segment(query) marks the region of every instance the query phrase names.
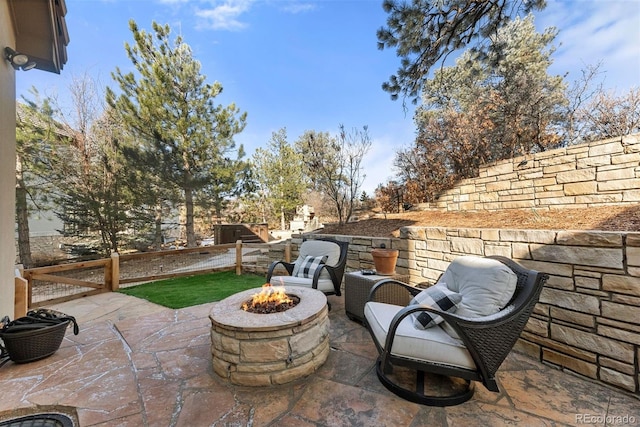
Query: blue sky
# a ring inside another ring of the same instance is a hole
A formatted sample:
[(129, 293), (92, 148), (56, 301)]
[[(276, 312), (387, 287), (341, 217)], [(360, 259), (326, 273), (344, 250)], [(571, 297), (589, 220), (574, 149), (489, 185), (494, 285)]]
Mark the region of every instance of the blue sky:
[[(380, 0), (327, 1), (247, 0), (66, 0), (68, 12), (66, 18), (71, 41), (67, 49), (69, 59), (60, 76), (39, 71), (20, 72), (16, 76), (18, 97), (34, 85), (43, 94), (56, 95), (65, 106), (67, 89), (72, 78), (88, 74), (99, 80), (102, 85), (117, 88), (110, 75), (117, 65), (125, 72), (133, 69), (123, 47), (125, 41), (133, 43), (127, 22), (133, 18), (141, 28), (151, 32), (151, 22), (166, 23), (192, 47), (195, 56), (202, 64), (202, 72), (210, 82), (220, 81), (224, 89), (217, 101), (225, 105), (233, 102), (248, 114), (247, 127), (235, 140), (250, 154), (270, 140), (272, 132), (285, 127), (291, 144), (306, 130), (326, 131), (335, 134), (340, 123), (348, 128), (368, 126), (374, 144), (364, 160), (366, 179), (363, 189), (372, 195), (377, 185), (394, 177), (392, 166), (395, 150), (412, 145), (415, 131), (411, 109), (405, 112), (400, 101), (392, 101), (380, 86), (400, 65), (394, 51), (377, 49), (376, 30), (387, 22)], [(620, 94), (640, 85), (640, 0), (590, 0), (558, 1), (549, 0), (545, 11), (536, 13), (536, 27), (556, 26), (560, 31), (555, 43), (560, 45), (553, 58), (552, 74), (569, 73), (568, 81), (579, 78), (581, 68), (601, 61), (605, 87)]]

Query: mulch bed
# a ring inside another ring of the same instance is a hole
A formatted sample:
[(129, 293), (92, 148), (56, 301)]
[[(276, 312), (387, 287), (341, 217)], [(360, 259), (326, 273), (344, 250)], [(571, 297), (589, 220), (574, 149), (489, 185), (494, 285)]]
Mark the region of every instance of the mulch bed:
[(612, 206), (585, 208), (546, 210), (525, 209), (521, 210), (445, 212), (441, 211), (411, 211), (399, 214), (378, 214), (371, 218), (345, 224), (341, 226), (334, 224), (326, 226), (321, 233), (358, 236), (385, 237), (398, 237), (400, 228), (406, 226), (480, 228), (515, 229), (579, 230), (620, 231), (640, 231), (640, 204), (632, 206)]

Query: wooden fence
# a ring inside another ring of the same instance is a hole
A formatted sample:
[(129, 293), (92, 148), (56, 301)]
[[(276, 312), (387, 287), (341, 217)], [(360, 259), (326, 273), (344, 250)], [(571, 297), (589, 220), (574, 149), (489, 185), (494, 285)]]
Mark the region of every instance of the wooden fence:
[[(122, 286), (129, 286), (151, 281), (209, 273), (219, 271), (235, 271), (239, 276), (243, 271), (243, 263), (252, 257), (260, 257), (262, 253), (268, 252), (268, 244), (245, 243), (238, 241), (234, 244), (229, 244), (165, 251), (119, 255), (115, 253), (109, 258), (22, 270), (23, 278), (28, 282), (26, 306), (32, 308), (67, 301), (104, 292), (116, 291)], [(247, 264), (246, 269), (256, 271)]]

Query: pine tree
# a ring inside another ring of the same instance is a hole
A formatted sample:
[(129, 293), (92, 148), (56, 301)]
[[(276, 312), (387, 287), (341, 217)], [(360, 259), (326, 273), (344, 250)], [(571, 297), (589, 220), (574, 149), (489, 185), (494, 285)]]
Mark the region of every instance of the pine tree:
[(532, 14), (524, 19), (516, 19), (497, 31), (492, 43), (480, 53), (469, 51), (464, 52), (452, 67), (445, 67), (436, 71), (433, 78), (426, 81), (423, 90), (423, 100), (415, 115), (418, 133), (414, 147), (398, 152), (394, 164), (400, 172), (402, 182), (420, 190), (424, 201), (431, 201), (458, 179), (476, 176), (480, 166), (494, 161), (557, 147), (561, 140), (559, 133), (565, 119), (562, 114), (566, 106), (565, 85), (562, 77), (548, 74), (556, 31), (552, 27), (541, 34), (536, 32)]
[(72, 101), (72, 109), (56, 108), (58, 119), (63, 123), (68, 135), (64, 145), (58, 145), (57, 161), (53, 164), (48, 173), (56, 189), (52, 197), (55, 213), (64, 223), (63, 233), (67, 235), (83, 236), (98, 233), (100, 237), (100, 252), (107, 257), (112, 251), (118, 251), (125, 231), (131, 228), (134, 223), (140, 219), (137, 215), (136, 207), (140, 205), (140, 199), (136, 197), (135, 188), (127, 185), (133, 169), (124, 161), (123, 148), (130, 144), (131, 136), (124, 128), (118, 116), (114, 115), (112, 110), (104, 109), (103, 96), (95, 80), (87, 75), (74, 79), (67, 89)]
[(472, 43), (480, 38), (479, 46), (489, 37), (496, 34), (497, 30), (507, 24), (512, 16), (536, 10), (542, 10), (546, 5), (545, 0), (480, 0), (476, 1), (460, 0), (416, 0), (409, 2), (405, 0), (383, 0), (383, 8), (389, 15), (387, 19), (387, 27), (380, 28), (377, 33), (379, 49), (395, 48), (397, 56), (401, 58), (401, 65), (396, 75), (392, 75), (389, 80), (382, 85), (383, 90), (389, 92), (394, 100), (401, 94), (415, 104), (420, 98), (423, 85), (429, 77), (431, 70), (438, 62), (447, 58), (453, 52), (466, 47), (477, 48)]
[(303, 203), (303, 194), (307, 186), (307, 181), (303, 175), (302, 158), (287, 141), (286, 128), (281, 129), (272, 133), (272, 137), (265, 148), (258, 148), (253, 157), (253, 163), (260, 194), (262, 195), (262, 202), (270, 212), (269, 218), (279, 218), (280, 226), (282, 230), (286, 229), (285, 221), (293, 219), (297, 207)]
[(234, 135), (242, 131), (245, 125), (246, 113), (241, 114), (233, 103), (226, 107), (214, 104), (215, 98), (222, 92), (222, 85), (218, 82), (211, 84), (206, 83), (206, 77), (200, 73), (200, 63), (195, 59), (189, 46), (178, 35), (172, 43), (170, 36), (170, 27), (152, 22), (153, 34), (140, 29), (132, 19), (129, 23), (135, 44), (125, 43), (125, 49), (137, 72), (124, 73), (118, 68), (111, 75), (119, 85), (122, 92), (118, 97), (111, 89), (107, 89), (107, 101), (114, 108), (134, 134), (147, 161), (144, 166), (153, 172), (168, 190), (180, 189), (186, 213), (186, 227), (187, 246), (195, 246), (194, 209), (196, 194), (217, 178), (235, 180), (235, 173), (224, 177), (221, 171), (235, 166), (229, 157), (235, 149)]
[(37, 90), (32, 87), (31, 92), (34, 99), (25, 99), (17, 104), (16, 131), (16, 220), (18, 236), (18, 252), (20, 261), (27, 269), (33, 264), (30, 246), (29, 218), (32, 211), (40, 209), (48, 209), (50, 197), (55, 190), (55, 176), (53, 171), (62, 157), (61, 152), (70, 133), (59, 123), (54, 120), (55, 111), (49, 98), (41, 99)]

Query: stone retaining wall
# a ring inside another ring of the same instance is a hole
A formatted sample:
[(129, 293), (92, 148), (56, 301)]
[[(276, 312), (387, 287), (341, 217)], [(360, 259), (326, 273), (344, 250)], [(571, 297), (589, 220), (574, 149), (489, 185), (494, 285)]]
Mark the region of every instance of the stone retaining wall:
[(616, 204), (637, 204), (640, 200), (640, 133), (626, 136), (567, 147), (501, 161), (481, 167), (477, 178), (462, 180), (452, 189), (442, 194), (436, 202), (426, 206), (452, 211), (467, 210), (494, 210), (534, 208), (539, 209), (598, 206)]
[[(455, 257), (462, 255), (501, 255), (511, 258), (528, 268), (544, 272), (550, 275), (534, 312), (516, 348), (543, 362), (640, 395), (640, 233), (582, 231), (472, 229), (413, 227), (403, 227), (399, 239), (386, 239), (352, 236), (326, 236), (350, 242), (347, 271), (373, 267), (371, 248), (385, 242), (386, 247), (400, 249), (396, 273), (410, 275), (412, 284), (434, 283)], [(297, 256), (297, 248), (302, 239), (292, 238), (292, 259)]]

